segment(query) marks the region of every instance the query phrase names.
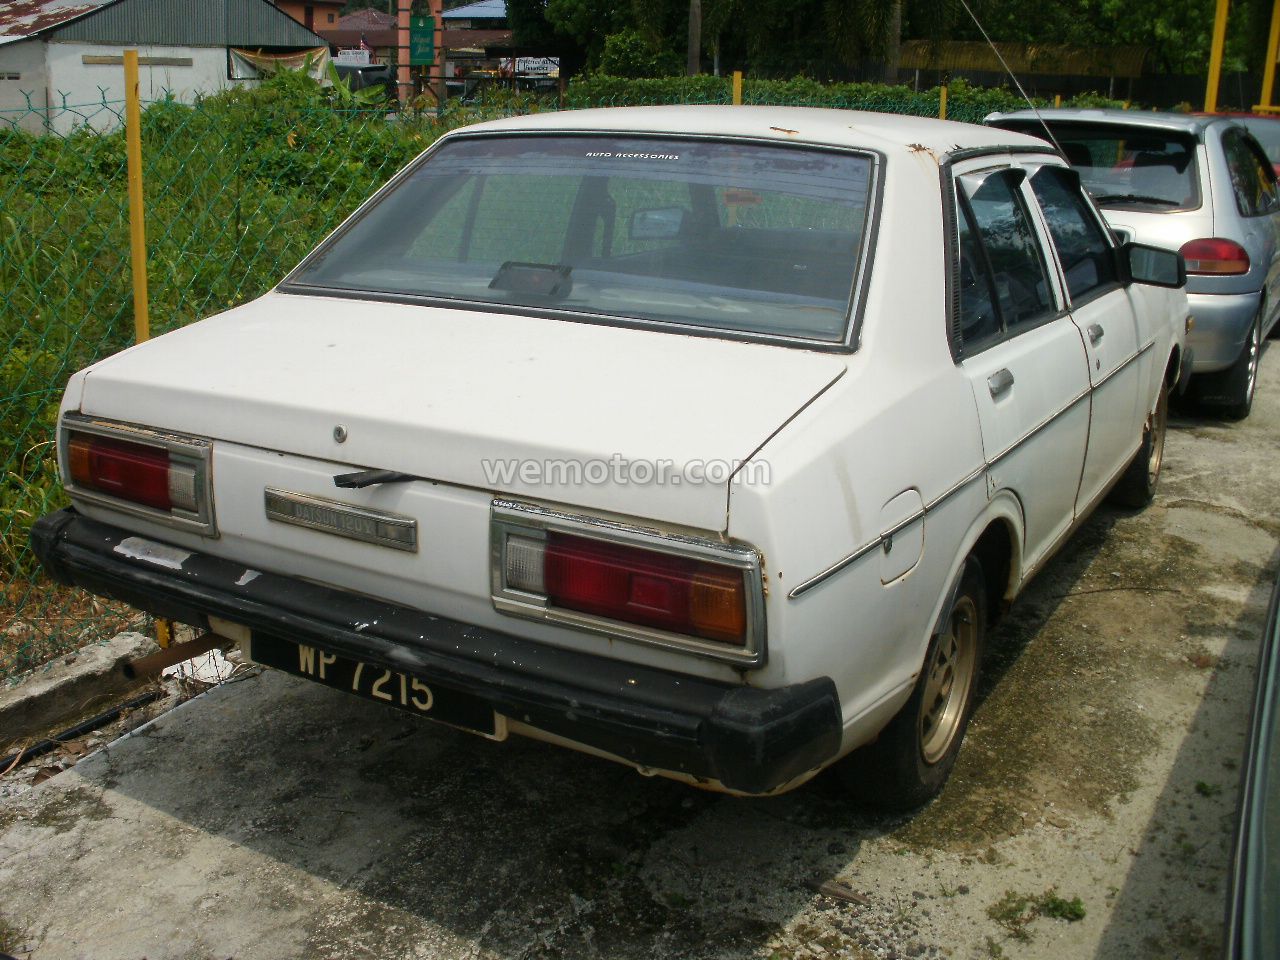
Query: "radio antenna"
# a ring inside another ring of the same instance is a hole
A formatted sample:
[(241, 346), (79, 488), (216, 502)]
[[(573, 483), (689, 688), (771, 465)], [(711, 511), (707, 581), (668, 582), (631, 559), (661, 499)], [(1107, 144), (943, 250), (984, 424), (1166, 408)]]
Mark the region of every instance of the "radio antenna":
[(1044, 129), (1049, 139), (1061, 155), (1063, 152), (1061, 146), (1043, 118), (1035, 104), (1025, 91), (1020, 82), (981, 23), (976, 16), (966, 0), (960, 0), (960, 2), (1007, 73), (1017, 89)]

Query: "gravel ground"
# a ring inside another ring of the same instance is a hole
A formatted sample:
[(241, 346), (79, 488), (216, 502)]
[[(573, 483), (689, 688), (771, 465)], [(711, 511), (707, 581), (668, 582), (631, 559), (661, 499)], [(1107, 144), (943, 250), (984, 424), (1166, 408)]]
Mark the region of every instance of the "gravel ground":
[(138, 958), (763, 958), (1210, 958), (1218, 955), (1238, 778), (1259, 637), (1278, 554), (1280, 491), (1272, 475), (1280, 442), (1280, 352), (1264, 356), (1258, 403), (1244, 424), (1175, 417), (1160, 497), (1142, 514), (1103, 510), (1085, 525), (1018, 603), (993, 640), (980, 704), (953, 779), (940, 799), (911, 819), (878, 819), (849, 806), (830, 776), (765, 802), (708, 795), (601, 761), (519, 739), (497, 746), (271, 673), (221, 685), (32, 788), (30, 771), (10, 774), (0, 791), (0, 947), (26, 960)]

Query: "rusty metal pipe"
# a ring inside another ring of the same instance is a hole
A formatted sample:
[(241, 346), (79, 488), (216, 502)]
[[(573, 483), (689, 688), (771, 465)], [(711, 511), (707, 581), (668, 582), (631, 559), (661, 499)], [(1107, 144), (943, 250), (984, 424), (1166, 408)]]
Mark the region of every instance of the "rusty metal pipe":
[(235, 641), (211, 632), (201, 635), (188, 642), (172, 645), (157, 652), (135, 660), (122, 662), (119, 669), (125, 678), (132, 680), (158, 673), (167, 667), (188, 660), (206, 653), (215, 648), (234, 645)]

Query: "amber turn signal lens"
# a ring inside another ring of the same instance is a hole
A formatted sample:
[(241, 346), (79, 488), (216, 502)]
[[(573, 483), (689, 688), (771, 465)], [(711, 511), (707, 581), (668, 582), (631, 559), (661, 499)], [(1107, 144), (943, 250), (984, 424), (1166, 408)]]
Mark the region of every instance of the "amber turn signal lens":
[(713, 639), (740, 644), (744, 641), (746, 630), (744, 579), (739, 572), (703, 572), (694, 575), (690, 598), (690, 620), (697, 634)]

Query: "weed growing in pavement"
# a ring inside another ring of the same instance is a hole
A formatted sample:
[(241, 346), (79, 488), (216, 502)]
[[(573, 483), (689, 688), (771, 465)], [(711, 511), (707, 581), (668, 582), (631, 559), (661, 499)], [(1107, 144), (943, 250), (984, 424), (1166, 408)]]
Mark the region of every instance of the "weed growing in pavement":
[(1082, 920), (1086, 915), (1086, 908), (1078, 895), (1068, 900), (1058, 895), (1056, 888), (1050, 887), (1041, 895), (1021, 894), (1011, 890), (1007, 891), (1001, 899), (987, 908), (987, 915), (1008, 932), (1011, 938), (1023, 942), (1028, 942), (1031, 938), (1028, 928), (1035, 919), (1044, 916), (1071, 922)]
[(16, 926), (0, 914), (0, 952), (6, 953), (15, 952), (22, 947), (26, 939), (25, 931)]
[(1057, 895), (1055, 889), (1051, 888), (1040, 898), (1039, 907), (1041, 915), (1072, 922), (1082, 920), (1086, 914), (1086, 910), (1080, 898), (1076, 896), (1068, 900)]

